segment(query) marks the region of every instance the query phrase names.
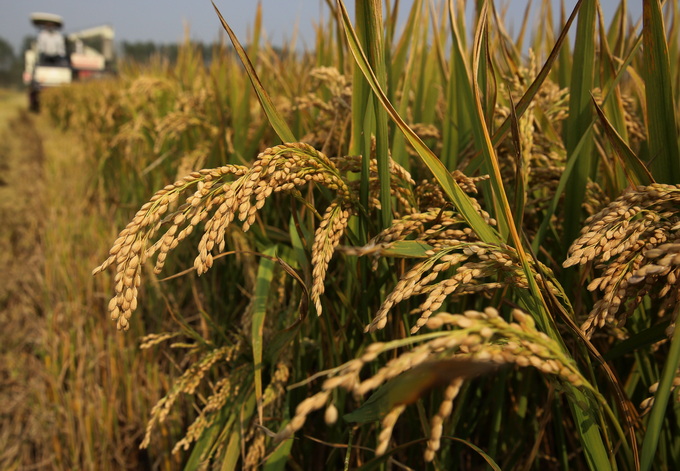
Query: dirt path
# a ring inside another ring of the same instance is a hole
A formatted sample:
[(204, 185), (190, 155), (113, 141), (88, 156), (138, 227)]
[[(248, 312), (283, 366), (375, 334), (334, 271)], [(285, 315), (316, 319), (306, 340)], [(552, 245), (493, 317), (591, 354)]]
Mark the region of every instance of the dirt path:
[[(147, 453), (139, 450), (150, 407), (160, 399), (162, 391), (155, 382), (147, 383), (144, 376), (158, 360), (150, 353), (145, 356), (137, 350), (137, 337), (118, 333), (106, 310), (111, 283), (108, 276), (92, 277), (91, 269), (101, 262), (117, 232), (112, 223), (111, 209), (96, 195), (96, 169), (93, 159), (77, 136), (61, 130), (46, 117), (28, 113), (24, 95), (0, 91), (0, 471), (31, 470), (92, 470), (150, 469)], [(150, 377), (157, 382), (166, 381), (165, 372), (158, 370)], [(173, 458), (166, 458), (169, 467), (177, 461)]]
[(45, 417), (39, 417), (42, 407), (36, 407), (45, 391), (42, 363), (39, 357), (44, 326), (43, 305), (43, 272), (44, 260), (41, 241), (43, 214), (41, 196), (44, 157), (42, 141), (35, 125), (35, 117), (27, 112), (24, 95), (0, 90), (0, 187), (0, 286), (0, 443), (5, 444), (0, 449), (0, 469), (21, 469), (23, 464), (30, 463), (39, 465), (50, 457), (42, 455), (46, 438)]

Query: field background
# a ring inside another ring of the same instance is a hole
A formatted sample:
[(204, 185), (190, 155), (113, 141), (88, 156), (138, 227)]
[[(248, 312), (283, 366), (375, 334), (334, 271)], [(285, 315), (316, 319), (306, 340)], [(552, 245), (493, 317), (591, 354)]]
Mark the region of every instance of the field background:
[[(205, 62), (202, 49), (186, 42), (174, 63), (159, 55), (147, 63), (121, 63), (116, 77), (45, 91), (40, 116), (27, 113), (22, 94), (0, 91), (0, 305), (2, 309), (0, 411), (0, 469), (475, 469), (675, 469), (680, 462), (680, 408), (677, 397), (680, 336), (674, 327), (680, 303), (680, 164), (677, 121), (679, 85), (678, 2), (643, 1), (644, 22), (629, 21), (624, 1), (609, 25), (599, 17), (599, 1), (580, 1), (574, 12), (552, 10), (548, 1), (533, 6), (550, 22), (524, 25), (514, 38), (507, 33), (492, 2), (477, 2), (477, 24), (465, 24), (462, 2), (415, 2), (411, 11), (398, 11), (397, 3), (357, 2), (357, 19), (344, 18), (340, 2), (318, 33), (314, 51), (300, 55), (294, 42), (275, 50), (262, 34), (259, 14), (248, 38), (226, 38)], [(408, 17), (404, 31), (396, 31), (398, 16)]]

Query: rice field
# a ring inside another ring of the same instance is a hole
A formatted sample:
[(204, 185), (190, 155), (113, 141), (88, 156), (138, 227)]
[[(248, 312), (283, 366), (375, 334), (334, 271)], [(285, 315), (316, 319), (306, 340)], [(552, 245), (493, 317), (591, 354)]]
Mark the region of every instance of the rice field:
[[(670, 470), (680, 465), (679, 332), (675, 327), (680, 304), (680, 194), (678, 2), (643, 1), (643, 18), (631, 18), (624, 1), (606, 22), (599, 0), (580, 0), (572, 11), (554, 11), (550, 1), (535, 2), (516, 34), (508, 31), (502, 2), (478, 1), (471, 22), (462, 1), (415, 2), (407, 8), (396, 2), (357, 2), (351, 19), (342, 1), (328, 3), (329, 17), (317, 27), (314, 49), (301, 53), (294, 42), (275, 49), (266, 39), (258, 12), (249, 38), (237, 38), (216, 6), (226, 36), (208, 65), (189, 41), (172, 64), (160, 57), (148, 64), (122, 63), (118, 77), (49, 90), (43, 94), (43, 116), (22, 118), (44, 143), (41, 169), (16, 177), (22, 191), (39, 189), (37, 222), (17, 221), (39, 234), (41, 272), (29, 284), (36, 299), (36, 340), (3, 350), (3, 356), (26, 350), (34, 376), (30, 410), (20, 409), (32, 425), (30, 439), (0, 455), (2, 469), (426, 469), (529, 469)], [(62, 432), (46, 440), (37, 424), (49, 424)], [(14, 444), (27, 428), (2, 429)], [(549, 21), (530, 22), (533, 12)]]

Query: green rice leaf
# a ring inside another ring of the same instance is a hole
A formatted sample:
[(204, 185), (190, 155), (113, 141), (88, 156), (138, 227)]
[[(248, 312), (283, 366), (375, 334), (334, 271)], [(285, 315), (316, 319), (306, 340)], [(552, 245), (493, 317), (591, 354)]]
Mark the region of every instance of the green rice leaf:
[[(285, 440), (279, 444), (273, 452), (269, 456), (264, 464), (263, 471), (283, 471), (289, 458), (290, 452), (295, 440)], [(286, 420), (280, 424), (281, 428), (285, 427), (290, 420)]]
[[(381, 228), (389, 227), (392, 220), (392, 211), (390, 182), (391, 176), (389, 168), (389, 142), (387, 113), (380, 104), (379, 100), (374, 95), (373, 103), (375, 122), (375, 129), (364, 128), (364, 135), (369, 138), (371, 134), (375, 134), (375, 148), (378, 170), (378, 177), (380, 186), (381, 218)], [(380, 0), (357, 1), (357, 9), (361, 4), (365, 11), (364, 17), (366, 29), (366, 43), (369, 61), (373, 66), (378, 83), (383, 90), (387, 86), (387, 74), (384, 50), (382, 11), (382, 5)]]
[[(235, 470), (241, 453), (241, 437), (239, 429), (233, 429), (230, 435), (222, 464), (219, 471), (231, 471)], [(184, 468), (188, 471), (198, 469), (198, 463), (196, 467), (195, 466)]]
[[(680, 329), (675, 327), (669, 352), (662, 372), (647, 426), (646, 434), (643, 441), (641, 453), (641, 470), (646, 471), (650, 470), (654, 461), (659, 439), (666, 415), (666, 410), (671, 393), (672, 384), (677, 373), (677, 370), (680, 365)], [(675, 316), (680, 309), (676, 309)]]
[(388, 70), (392, 71), (389, 82), (389, 90), (393, 95), (397, 88), (397, 79), (405, 68), (408, 59), (407, 58), (409, 50), (415, 35), (416, 27), (420, 19), (420, 14), (422, 7), (422, 0), (415, 0), (412, 5), (402, 33), (396, 46), (394, 54), (392, 56), (391, 66)]
[(356, 33), (353, 28), (346, 9), (342, 0), (338, 0), (338, 4), (341, 14), (341, 19), (351, 51), (359, 68), (390, 117), (404, 134), (406, 138), (415, 149), (422, 161), (429, 169), (470, 226), (479, 236), (483, 240), (489, 242), (498, 242), (499, 238), (494, 229), (486, 223), (472, 205), (468, 197), (455, 181), (444, 165), (404, 121), (388, 100), (377, 79), (361, 47)]
[(608, 120), (603, 111), (593, 98), (593, 103), (606, 135), (610, 142), (617, 156), (621, 162), (621, 167), (631, 185), (648, 185), (654, 182), (654, 178), (644, 164), (634, 153)]
[(410, 369), (389, 381), (376, 390), (366, 402), (358, 409), (342, 417), (349, 422), (364, 423), (379, 420), (396, 406), (411, 404), (432, 388), (449, 384), (456, 378), (470, 378), (493, 371), (496, 367), (492, 362), (452, 359), (444, 359), (424, 363)]
[(264, 111), (270, 123), (279, 137), (284, 143), (289, 142), (296, 142), (297, 140), (282, 116), (274, 106), (272, 101), (260, 80), (256, 71), (243, 47), (213, 1), (213, 6), (217, 14), (224, 29), (227, 33), (236, 51), (244, 66)]
[(191, 471), (198, 468), (210, 449), (214, 448), (219, 436), (226, 430), (230, 430), (233, 423), (232, 417), (231, 419), (225, 410), (219, 412), (217, 418), (212, 425), (205, 430), (197, 440), (187, 461), (184, 468), (187, 471)]
[(263, 356), (263, 331), (266, 314), (267, 303), (273, 276), (274, 262), (273, 258), (276, 254), (276, 247), (272, 246), (262, 252), (269, 257), (261, 257), (257, 274), (253, 303), (252, 322), (251, 339), (253, 351), (253, 362), (254, 372), (255, 394), (258, 407), (258, 414), (261, 425), (263, 422), (262, 397), (263, 392), (262, 375), (263, 364), (262, 360)]
[[(583, 136), (591, 132), (592, 108), (590, 93), (594, 86), (595, 70), (595, 52), (596, 2), (591, 0), (584, 3), (579, 12), (574, 50), (573, 62), (578, 65), (573, 67), (569, 87), (570, 91), (569, 114), (564, 124), (565, 144), (568, 160), (575, 159), (574, 151)], [(564, 232), (563, 245), (565, 250), (578, 233), (583, 219), (581, 205), (585, 194), (587, 182), (591, 175), (594, 145), (591, 138), (584, 143), (565, 190), (564, 213)]]
[[(570, 28), (584, 0), (579, 0), (563, 28), (548, 58), (536, 77), (522, 97), (516, 105), (516, 114), (518, 119), (521, 118), (545, 80), (548, 76), (554, 64), (564, 47), (568, 47), (567, 39)], [(493, 146), (498, 146), (510, 131), (511, 121), (508, 116), (495, 132), (492, 138)]]
[(659, 0), (648, 0), (643, 2), (643, 28), (644, 62), (643, 76), (645, 80), (645, 88), (647, 116), (647, 127), (648, 141), (652, 172), (659, 182), (674, 184), (680, 182), (680, 151), (678, 143), (678, 131), (675, 113), (675, 103), (673, 95), (668, 49), (661, 7)]
[(461, 19), (464, 15), (464, 7), (462, 3), (458, 3), (458, 12), (454, 11), (453, 1), (448, 1), (448, 10), (449, 26), (451, 30), (452, 38), (451, 57), (449, 64), (449, 80), (447, 90), (447, 107), (449, 111), (444, 121), (444, 144), (443, 149), (448, 168), (456, 168), (460, 148), (472, 133), (472, 124), (469, 110), (474, 109), (474, 101), (472, 89), (470, 66), (466, 53), (464, 24)]
[(424, 258), (428, 257), (427, 252), (428, 251), (433, 249), (433, 247), (422, 242), (411, 240), (407, 240), (403, 241), (397, 241), (392, 243), (390, 247), (381, 251), (381, 254), (385, 256), (409, 258)]
[[(222, 464), (220, 468), (221, 471), (230, 471), (235, 470), (242, 450), (241, 444), (242, 438), (241, 434), (244, 429), (244, 425), (249, 421), (255, 409), (256, 399), (254, 394), (251, 394), (243, 404), (237, 415), (239, 422), (238, 426), (234, 427), (230, 435), (229, 440)], [(190, 470), (199, 469), (198, 466)]]

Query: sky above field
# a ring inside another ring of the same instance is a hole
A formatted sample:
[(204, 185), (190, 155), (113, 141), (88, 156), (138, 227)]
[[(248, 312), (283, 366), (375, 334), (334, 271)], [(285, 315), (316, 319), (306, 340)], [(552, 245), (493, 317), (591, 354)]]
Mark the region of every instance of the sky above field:
[[(191, 38), (208, 43), (217, 40), (221, 27), (209, 0), (120, 0), (112, 1), (90, 0), (27, 0), (17, 1), (3, 0), (0, 9), (0, 37), (8, 40), (17, 51), (25, 36), (34, 35), (35, 31), (29, 20), (30, 12), (46, 12), (61, 15), (64, 19), (64, 32), (72, 32), (103, 24), (110, 24), (115, 28), (117, 41), (151, 41), (159, 43), (172, 43), (181, 41), (184, 36), (185, 26), (189, 26)], [(298, 47), (313, 47), (314, 25), (327, 16), (328, 11), (325, 0), (262, 0), (264, 30), (275, 45), (292, 38), (297, 25), (299, 33)], [(255, 16), (257, 2), (253, 0), (215, 0), (216, 4), (237, 35), (244, 41)], [(528, 0), (499, 0), (496, 5), (509, 4), (507, 23), (511, 31), (518, 31)], [(642, 1), (631, 1), (629, 8), (634, 19), (639, 19)], [(604, 0), (605, 16), (610, 17), (619, 2)], [(401, 0), (401, 17), (405, 18), (412, 0)], [(577, 0), (565, 0), (565, 4), (569, 12)], [(352, 16), (354, 0), (345, 0)], [(559, 13), (559, 0), (553, 0)]]

